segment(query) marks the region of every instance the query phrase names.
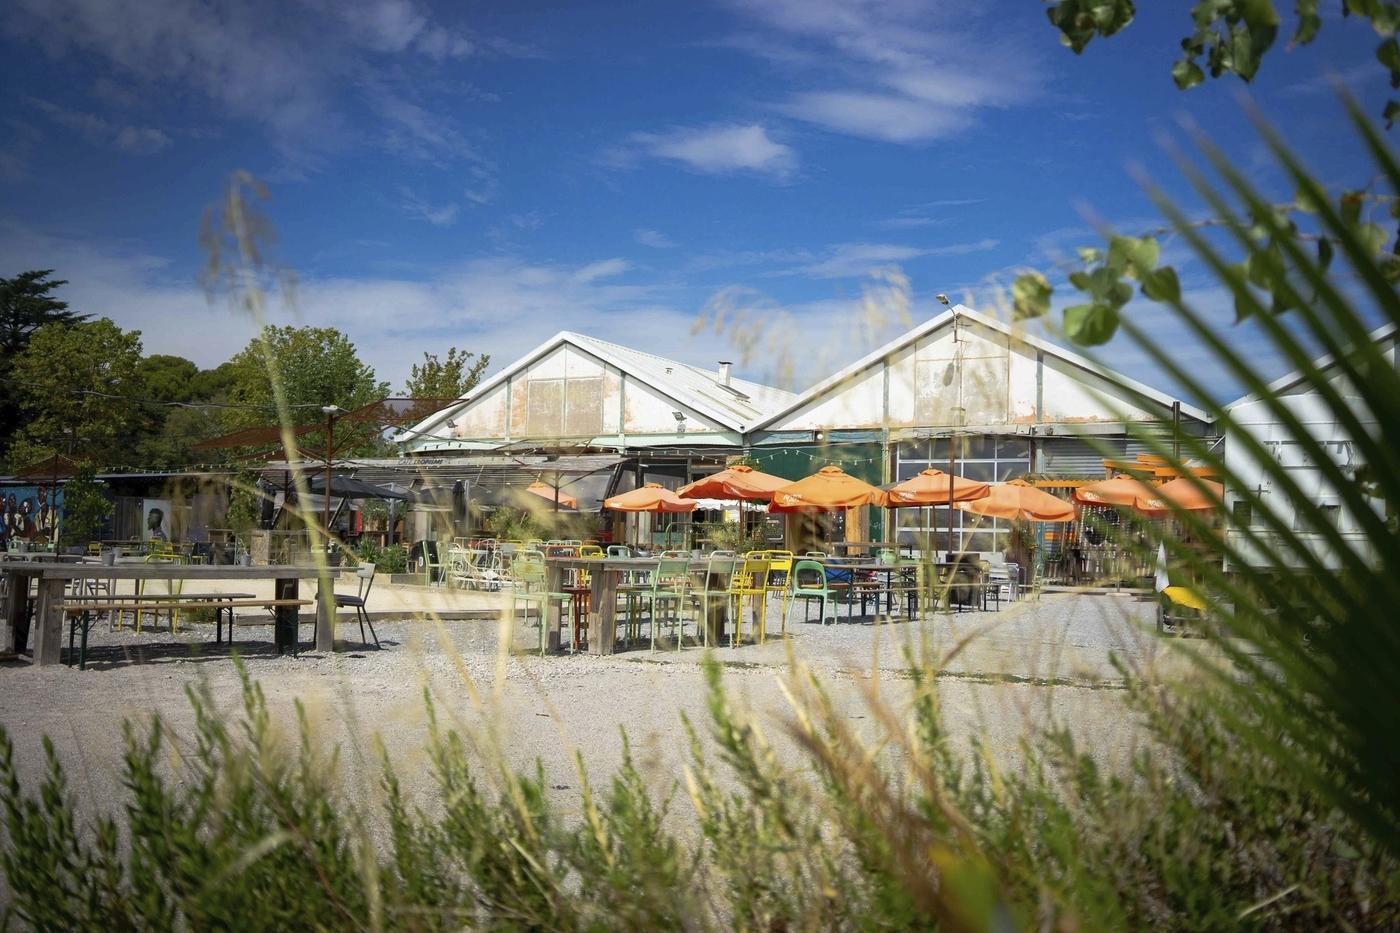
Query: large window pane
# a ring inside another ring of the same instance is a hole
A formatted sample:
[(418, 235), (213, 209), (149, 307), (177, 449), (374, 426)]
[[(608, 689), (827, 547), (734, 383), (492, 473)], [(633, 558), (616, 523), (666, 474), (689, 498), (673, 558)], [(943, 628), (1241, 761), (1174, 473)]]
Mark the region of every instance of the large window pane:
[(958, 465), (958, 473), (965, 478), (982, 482), (990, 482), (996, 479), (995, 463), (989, 461), (968, 461)]
[(993, 459), (996, 455), (996, 437), (981, 435), (966, 437), (960, 454), (964, 459), (979, 460)]
[(1029, 439), (1022, 437), (1012, 436), (999, 438), (997, 442), (997, 457), (1002, 460), (1015, 459), (1028, 461), (1030, 456)]
[(913, 477), (923, 470), (929, 468), (929, 461), (915, 460), (913, 461), (901, 461), (898, 466), (896, 472), (897, 480), (901, 482)]
[(897, 447), (898, 457), (902, 460), (926, 460), (929, 456), (929, 443), (927, 439), (922, 438), (898, 442)]

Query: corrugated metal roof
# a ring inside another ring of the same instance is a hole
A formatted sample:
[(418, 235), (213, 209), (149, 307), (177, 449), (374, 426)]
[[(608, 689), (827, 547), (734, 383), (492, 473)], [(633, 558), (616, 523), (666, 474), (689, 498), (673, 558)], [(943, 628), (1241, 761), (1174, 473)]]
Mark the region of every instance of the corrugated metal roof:
[(399, 443), (428, 435), (450, 416), (558, 347), (569, 344), (596, 357), (627, 375), (672, 398), (680, 404), (707, 416), (730, 430), (744, 432), (772, 409), (795, 398), (792, 392), (732, 377), (728, 388), (722, 385), (720, 373), (577, 333), (562, 331), (480, 384), (456, 404), (438, 411), (395, 438)]

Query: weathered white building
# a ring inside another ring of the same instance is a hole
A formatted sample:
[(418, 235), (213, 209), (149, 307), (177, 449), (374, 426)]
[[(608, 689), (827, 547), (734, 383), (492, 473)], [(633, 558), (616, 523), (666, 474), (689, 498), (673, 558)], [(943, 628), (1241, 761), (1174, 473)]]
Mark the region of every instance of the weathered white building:
[[(764, 448), (823, 450), (827, 459), (852, 461), (867, 482), (890, 482), (904, 479), (932, 466), (971, 478), (995, 482), (1029, 474), (1078, 478), (1103, 476), (1105, 457), (1130, 459), (1146, 449), (1139, 432), (1166, 429), (1175, 421), (1186, 434), (1207, 435), (1212, 428), (1205, 412), (1054, 344), (959, 305), (905, 333), (773, 411), (749, 432), (748, 443), (762, 463)], [(1005, 529), (954, 511), (954, 529), (968, 550), (1000, 550)], [(902, 539), (932, 531), (946, 541), (948, 510), (899, 509), (898, 524)], [(882, 536), (877, 514), (870, 532)]]
[(792, 399), (792, 393), (732, 377), (727, 362), (712, 371), (575, 333), (561, 332), (476, 387), (456, 405), (439, 411), (404, 433), (400, 439), (406, 452), (414, 454), (520, 449), (598, 448), (616, 450), (713, 446), (741, 449), (746, 432), (768, 412)]
[[(1259, 498), (1261, 507), (1282, 519), (1326, 566), (1337, 567), (1340, 562), (1317, 529), (1306, 525), (1292, 500), (1240, 439), (1241, 432), (1249, 433), (1284, 468), (1304, 499), (1319, 504), (1346, 542), (1363, 549), (1365, 540), (1357, 514), (1350, 510), (1314, 460), (1303, 451), (1298, 440), (1264, 400), (1251, 393), (1225, 407), (1234, 427), (1225, 431), (1225, 458), (1228, 469), (1240, 482), (1226, 487), (1226, 504), (1231, 516), (1228, 540), (1252, 566), (1268, 563), (1250, 543), (1245, 528), (1267, 541), (1273, 538), (1266, 520), (1240, 493), (1245, 489)], [(1296, 370), (1269, 384), (1266, 398), (1276, 398), (1300, 423), (1310, 437), (1320, 443), (1344, 475), (1355, 478), (1366, 462), (1351, 435), (1323, 400), (1315, 383)], [(1314, 362), (1368, 433), (1376, 428), (1379, 422), (1329, 355)], [(1397, 367), (1396, 326), (1389, 323), (1368, 335), (1388, 366)], [(1371, 499), (1371, 508), (1381, 515), (1382, 500)]]

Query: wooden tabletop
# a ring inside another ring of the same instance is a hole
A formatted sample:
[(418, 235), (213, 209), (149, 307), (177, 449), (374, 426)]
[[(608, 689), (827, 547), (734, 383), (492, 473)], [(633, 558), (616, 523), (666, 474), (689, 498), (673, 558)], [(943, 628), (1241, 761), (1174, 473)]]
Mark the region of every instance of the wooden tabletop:
[[(99, 578), (104, 579), (307, 579), (319, 577), (321, 569), (313, 565), (265, 565), (261, 566), (180, 564), (159, 562), (109, 566), (98, 562), (76, 564), (22, 561), (8, 561), (0, 565), (0, 573), (16, 573), (55, 579)], [(326, 571), (333, 575), (350, 568), (330, 567)]]

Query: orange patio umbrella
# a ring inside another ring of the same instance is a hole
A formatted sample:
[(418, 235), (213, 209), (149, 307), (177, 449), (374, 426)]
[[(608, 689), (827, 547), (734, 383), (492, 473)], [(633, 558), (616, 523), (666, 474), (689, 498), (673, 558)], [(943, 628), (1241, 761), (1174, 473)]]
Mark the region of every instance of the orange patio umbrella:
[(791, 480), (758, 471), (746, 465), (737, 465), (699, 479), (679, 489), (676, 493), (683, 498), (762, 501), (771, 501), (776, 490), (791, 484)]
[(645, 486), (604, 500), (604, 507), (611, 510), (629, 512), (686, 513), (694, 511), (698, 505), (697, 501), (678, 498), (676, 493), (656, 483), (650, 483)]
[(1079, 487), (1074, 491), (1074, 499), (1082, 504), (1135, 508), (1145, 512), (1166, 512), (1167, 507), (1160, 498), (1158, 489), (1132, 477), (1120, 475), (1116, 477)]
[(1199, 480), (1206, 490), (1198, 490), (1192, 480), (1185, 477), (1178, 477), (1155, 489), (1156, 496), (1165, 506), (1159, 511), (1170, 511), (1172, 506), (1185, 511), (1202, 511), (1219, 509), (1223, 507), (1224, 488), (1222, 484), (1206, 480)]
[(962, 502), (981, 499), (988, 495), (990, 484), (949, 474), (936, 469), (927, 469), (911, 478), (891, 487), (888, 492), (888, 507), (947, 505), (951, 497), (953, 502)]
[(959, 503), (959, 508), (979, 515), (1008, 520), (1054, 522), (1067, 522), (1075, 519), (1075, 510), (1072, 504), (1018, 479), (1012, 481), (991, 486), (987, 495), (980, 499)]
[(827, 466), (810, 476), (782, 487), (774, 492), (769, 511), (778, 512), (812, 509), (830, 510), (871, 505), (884, 506), (887, 500), (886, 492), (844, 472), (840, 467)]
[(558, 505), (572, 509), (577, 509), (578, 505), (576, 497), (568, 495), (541, 481), (537, 480), (526, 487), (525, 491), (553, 502), (557, 499)]

